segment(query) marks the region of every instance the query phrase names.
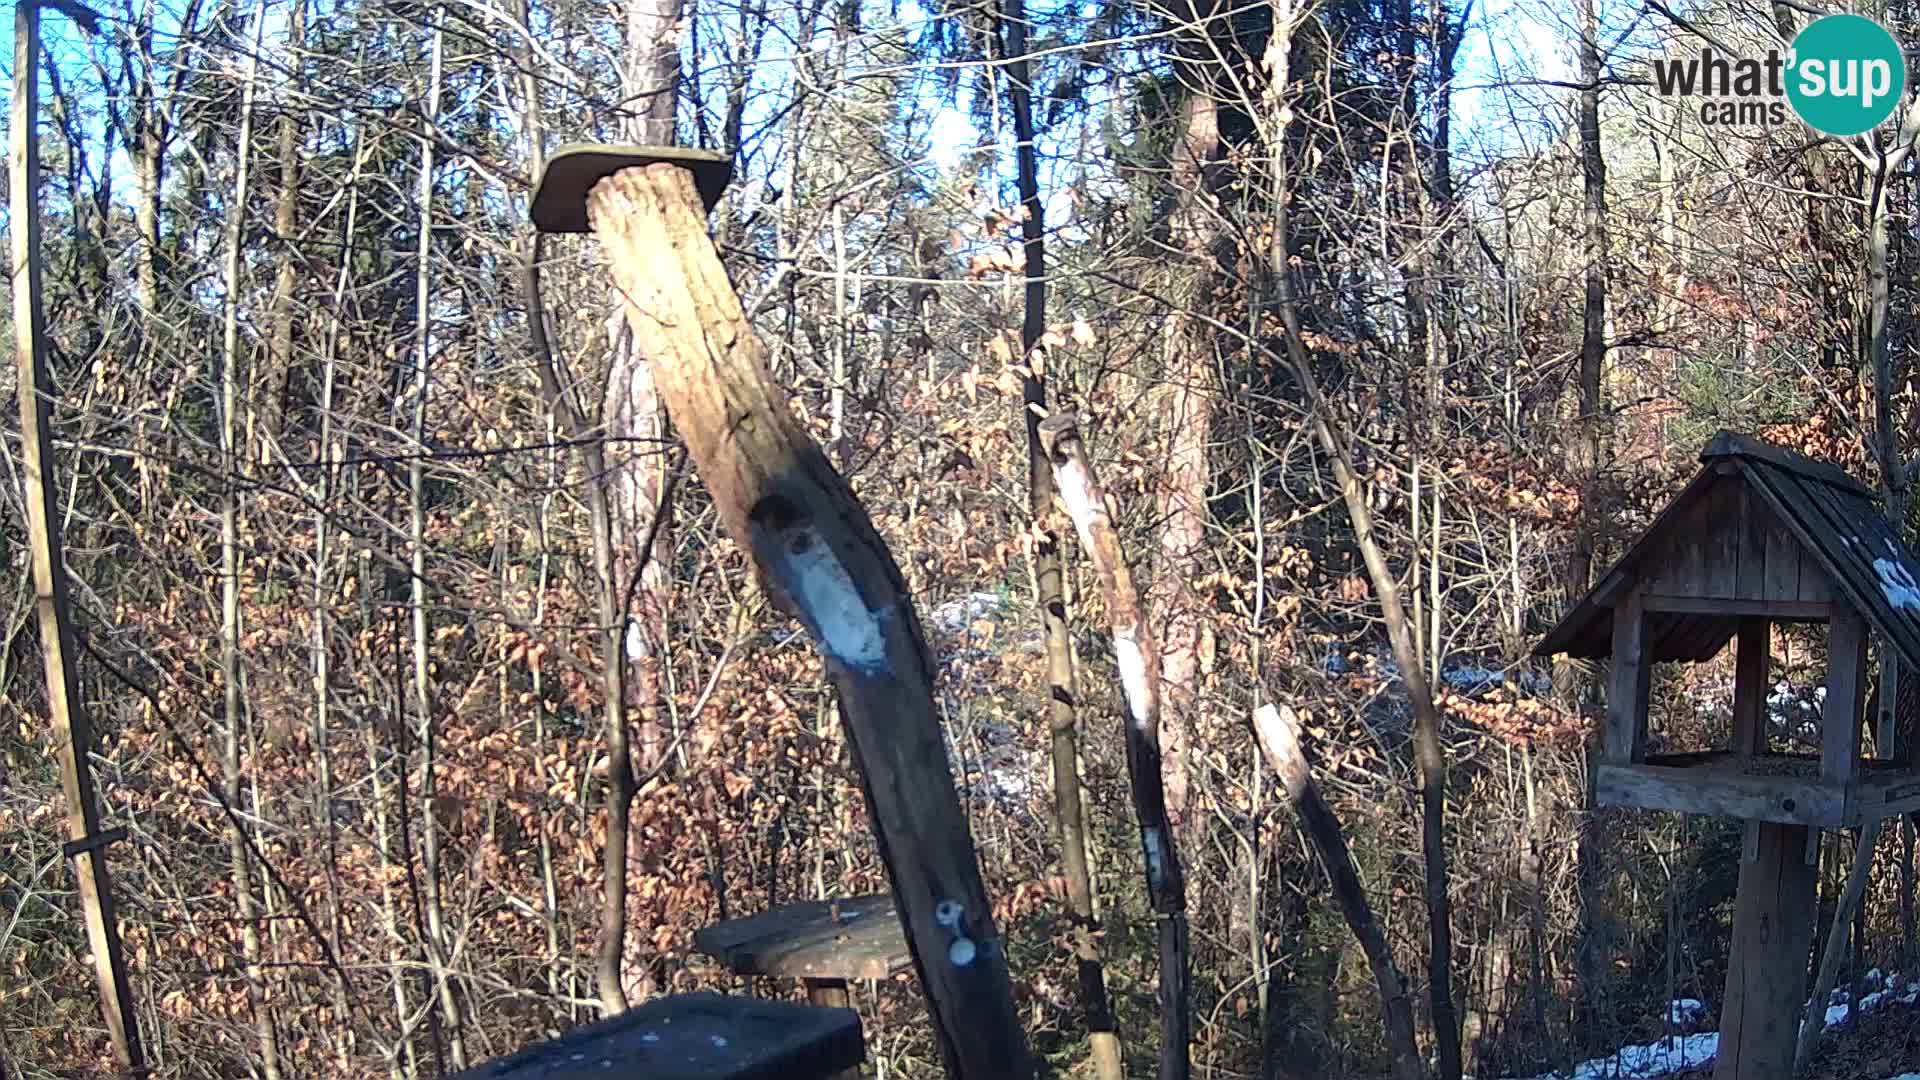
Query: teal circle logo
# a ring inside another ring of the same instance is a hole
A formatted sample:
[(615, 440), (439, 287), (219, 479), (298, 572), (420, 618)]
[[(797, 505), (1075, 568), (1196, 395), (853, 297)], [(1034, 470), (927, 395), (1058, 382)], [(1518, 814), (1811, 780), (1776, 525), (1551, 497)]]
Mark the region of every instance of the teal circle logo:
[(1889, 31), (1873, 20), (1858, 15), (1840, 14), (1821, 17), (1804, 27), (1793, 40), (1786, 91), (1792, 107), (1808, 125), (1825, 134), (1842, 137), (1861, 134), (1884, 122), (1895, 110), (1906, 90), (1906, 65), (1900, 47)]

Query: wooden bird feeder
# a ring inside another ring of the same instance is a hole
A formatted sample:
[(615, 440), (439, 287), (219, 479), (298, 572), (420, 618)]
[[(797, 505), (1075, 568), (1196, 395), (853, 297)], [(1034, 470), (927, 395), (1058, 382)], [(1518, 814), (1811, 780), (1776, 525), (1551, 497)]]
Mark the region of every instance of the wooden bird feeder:
[[(1920, 563), (1881, 514), (1869, 489), (1831, 465), (1746, 436), (1722, 432), (1699, 455), (1703, 468), (1620, 560), (1535, 649), (1536, 655), (1612, 659), (1602, 760), (1595, 771), (1597, 801), (1604, 805), (1731, 817), (1747, 821), (1716, 1080), (1790, 1076), (1815, 910), (1814, 858), (1820, 829), (1856, 826), (1920, 808), (1920, 771), (1892, 760), (1894, 731), (1883, 727), (1875, 741), (1879, 759), (1860, 757), (1868, 641), (1875, 636), (1906, 666), (1920, 668)], [(1647, 753), (1650, 670), (1654, 662), (1710, 660), (1731, 640), (1737, 644), (1731, 744), (1685, 752)], [(1816, 754), (1776, 751), (1767, 713), (1771, 627), (1775, 622), (1828, 625), (1829, 663)]]
[(659, 997), (638, 1007), (457, 1074), (451, 1080), (597, 1080), (608, 1077), (644, 1077), (648, 1080), (829, 1080), (857, 1067), (866, 1055), (858, 1015), (849, 1010), (699, 993)]

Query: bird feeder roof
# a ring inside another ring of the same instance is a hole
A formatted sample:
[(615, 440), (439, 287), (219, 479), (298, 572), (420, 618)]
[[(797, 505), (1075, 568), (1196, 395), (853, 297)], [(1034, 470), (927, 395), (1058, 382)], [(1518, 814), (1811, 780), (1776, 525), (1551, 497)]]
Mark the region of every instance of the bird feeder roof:
[(1624, 556), (1539, 643), (1533, 654), (1598, 658), (1612, 655), (1612, 609), (1619, 595), (1638, 582), (1687, 599), (1648, 607), (1652, 660), (1705, 661), (1721, 651), (1744, 615), (1771, 615), (1782, 620), (1825, 621), (1830, 603), (1847, 602), (1907, 664), (1920, 665), (1920, 563), (1882, 513), (1873, 491), (1837, 467), (1745, 435), (1721, 431), (1700, 453), (1703, 469), (1660, 513)]

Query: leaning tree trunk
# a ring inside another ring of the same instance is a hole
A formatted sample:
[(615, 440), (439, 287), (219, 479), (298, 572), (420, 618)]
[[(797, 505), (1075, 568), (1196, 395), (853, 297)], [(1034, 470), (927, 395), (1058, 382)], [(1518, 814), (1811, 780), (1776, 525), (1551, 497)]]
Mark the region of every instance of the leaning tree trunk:
[(932, 690), (933, 668), (903, 577), (852, 491), (790, 411), (709, 237), (691, 171), (677, 164), (660, 162), (628, 166), (598, 182), (586, 199), (587, 218), (606, 250), (641, 350), (652, 363), (660, 393), (729, 535), (749, 554), (775, 603), (801, 620), (827, 663), (874, 823), (877, 838), (947, 1072), (964, 1080), (1030, 1076), (1034, 1067), (1015, 1013), (1006, 959), (951, 773)]
[(1183, 1080), (1189, 1072), (1188, 1042), (1191, 1038), (1188, 923), (1184, 879), (1162, 774), (1160, 728), (1162, 679), (1153, 638), (1110, 517), (1105, 494), (1087, 457), (1072, 415), (1062, 413), (1040, 424), (1039, 434), (1054, 471), (1057, 486), (1106, 595), (1113, 632), (1113, 645), (1128, 713), (1125, 742), (1132, 797), (1141, 837), (1149, 902), (1158, 920), (1160, 955), (1159, 999), (1162, 1039), (1159, 1074), (1161, 1080)]
[[(1439, 735), (1440, 715), (1415, 646), (1413, 629), (1400, 593), (1399, 582), (1378, 543), (1368, 499), (1352, 459), (1349, 432), (1335, 427), (1337, 422), (1312, 370), (1295, 302), (1287, 250), (1290, 228), (1288, 208), (1291, 186), (1286, 141), (1286, 111), (1281, 110), (1269, 138), (1275, 173), (1273, 196), (1276, 216), (1271, 264), (1287, 363), (1306, 396), (1311, 432), (1330, 463), (1373, 592), (1384, 621), (1392, 654), (1405, 686), (1414, 717), (1413, 744), (1421, 791), (1423, 870), (1429, 934), (1429, 996), (1444, 1069), (1458, 1060), (1458, 1018), (1452, 995), (1451, 899), (1445, 821), (1447, 766)], [(1449, 1041), (1456, 1043), (1450, 1056), (1445, 1048)]]
[(1390, 944), (1372, 911), (1348, 849), (1342, 827), (1313, 784), (1310, 767), (1298, 740), (1297, 724), (1290, 712), (1265, 704), (1254, 712), (1253, 725), (1259, 747), (1280, 778), (1301, 820), (1302, 827), (1327, 872), (1337, 906), (1368, 961), (1381, 1001), (1383, 1022), (1395, 1080), (1425, 1080), (1426, 1071), (1415, 1037), (1412, 1008), (1405, 982), (1392, 957)]

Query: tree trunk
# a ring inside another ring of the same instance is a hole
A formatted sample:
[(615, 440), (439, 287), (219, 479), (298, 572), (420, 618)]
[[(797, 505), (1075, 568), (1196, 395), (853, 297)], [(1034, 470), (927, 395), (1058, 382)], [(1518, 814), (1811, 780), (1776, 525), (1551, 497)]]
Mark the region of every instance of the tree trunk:
[(1004, 944), (999, 938), (951, 773), (932, 691), (932, 665), (900, 571), (850, 489), (792, 415), (712, 245), (691, 174), (676, 163), (631, 166), (599, 182), (587, 199), (588, 219), (607, 252), (642, 350), (654, 366), (657, 384), (727, 531), (751, 558), (775, 603), (798, 617), (826, 659), (873, 818), (878, 842), (947, 1071), (962, 1080), (1030, 1076), (1034, 1067), (1014, 1010)]
[(1051, 527), (1054, 484), (1039, 428), (1048, 400), (1039, 357), (1046, 328), (1046, 279), (1044, 205), (1040, 196), (1027, 45), (1027, 18), (1024, 0), (1005, 0), (1000, 23), (1016, 137), (1016, 167), (1023, 217), (1025, 300), (1021, 337), (1024, 363), (1020, 420), (1027, 444), (1029, 513), (1033, 539), (1032, 559), (1048, 664), (1047, 710), (1055, 807), (1078, 972), (1079, 1000), (1085, 1013), (1095, 1076), (1100, 1080), (1119, 1080), (1123, 1075), (1122, 1048), (1111, 1009), (1098, 942), (1078, 769), (1077, 708), (1079, 704), (1065, 604), (1062, 561), (1057, 534)]
[(1160, 667), (1165, 695), (1159, 737), (1165, 773), (1167, 811), (1176, 833), (1185, 829), (1189, 786), (1189, 751), (1197, 720), (1197, 694), (1205, 620), (1189, 583), (1206, 551), (1207, 495), (1213, 373), (1210, 329), (1202, 308), (1216, 278), (1213, 246), (1218, 238), (1218, 217), (1207, 196), (1205, 169), (1220, 153), (1219, 104), (1212, 93), (1209, 17), (1215, 12), (1212, 0), (1185, 0), (1189, 25), (1183, 29), (1180, 66), (1186, 76), (1182, 126), (1172, 153), (1172, 180), (1178, 196), (1172, 232), (1182, 278), (1175, 291), (1179, 298), (1169, 335), (1160, 426), (1167, 441), (1167, 460), (1156, 509), (1163, 524), (1154, 579), (1153, 611), (1161, 630)]
[[(294, 331), (293, 298), (298, 276), (295, 246), (301, 178), (301, 132), (299, 111), (291, 108), (282, 110), (277, 129), (278, 180), (274, 221), (276, 249), (279, 265), (268, 312), (269, 338), (265, 361), (254, 374), (251, 396), (257, 421), (258, 459), (266, 463), (278, 450), (293, 367)], [(293, 0), (288, 15), (287, 41), (292, 87), (301, 90), (302, 53), (305, 39), (306, 0)]]
[(37, 621), (55, 753), (60, 765), (69, 841), (85, 845), (71, 856), (105, 1021), (117, 1063), (136, 1077), (147, 1069), (135, 1003), (126, 967), (89, 758), (94, 743), (76, 668), (78, 659), (65, 562), (52, 426), (52, 402), (58, 394), (48, 360), (48, 338), (44, 316), (39, 141), (40, 6), (24, 2), (15, 7), (13, 86), (10, 117), (9, 194), (17, 400), (20, 412), (23, 497)]
[[(454, 1067), (464, 1069), (467, 1063), (460, 1005), (449, 971), (450, 937), (442, 901), (441, 834), (437, 788), (438, 726), (434, 715), (427, 609), (425, 471), (427, 408), (431, 394), (432, 268), (434, 142), (424, 133), (420, 139), (415, 297), (414, 376), (411, 433), (415, 453), (409, 459), (411, 676), (412, 706), (423, 756), (420, 799), (427, 927), (426, 948)], [(424, 112), (429, 123), (439, 116), (444, 36), (435, 10)]]
[(1322, 799), (1312, 781), (1310, 768), (1298, 742), (1297, 724), (1290, 714), (1267, 704), (1255, 710), (1253, 724), (1257, 743), (1280, 779), (1301, 819), (1302, 826), (1328, 874), (1336, 903), (1368, 961), (1381, 999), (1385, 1032), (1396, 1080), (1425, 1080), (1426, 1070), (1415, 1040), (1413, 1016), (1405, 982), (1393, 960), (1390, 945), (1375, 918), (1357, 874), (1338, 819)]
[(1125, 726), (1125, 743), (1132, 798), (1141, 836), (1149, 901), (1158, 919), (1160, 952), (1159, 1000), (1162, 1023), (1160, 1080), (1183, 1080), (1188, 1075), (1191, 1032), (1188, 927), (1185, 888), (1177, 834), (1163, 783), (1159, 724), (1161, 712), (1161, 679), (1152, 635), (1109, 514), (1107, 497), (1089, 461), (1071, 413), (1047, 418), (1038, 431), (1060, 493), (1105, 593), (1112, 623), (1113, 645), (1130, 722)]
[[(241, 110), (235, 148), (235, 173), (225, 226), (221, 366), (220, 445), (223, 484), (220, 515), (221, 609), (220, 663), (224, 705), (224, 797), (235, 810), (245, 807), (242, 762), (246, 710), (242, 698), (240, 643), (242, 628), (240, 587), (239, 508), (241, 350), (239, 340), (239, 293), (245, 211), (250, 180), (252, 122), (265, 0), (255, 10), (253, 46), (244, 63)], [(231, 877), (241, 930), (246, 994), (259, 1042), (265, 1080), (278, 1080), (280, 1074), (276, 1027), (267, 1003), (260, 963), (260, 943), (247, 842), (236, 819), (227, 828)]]

